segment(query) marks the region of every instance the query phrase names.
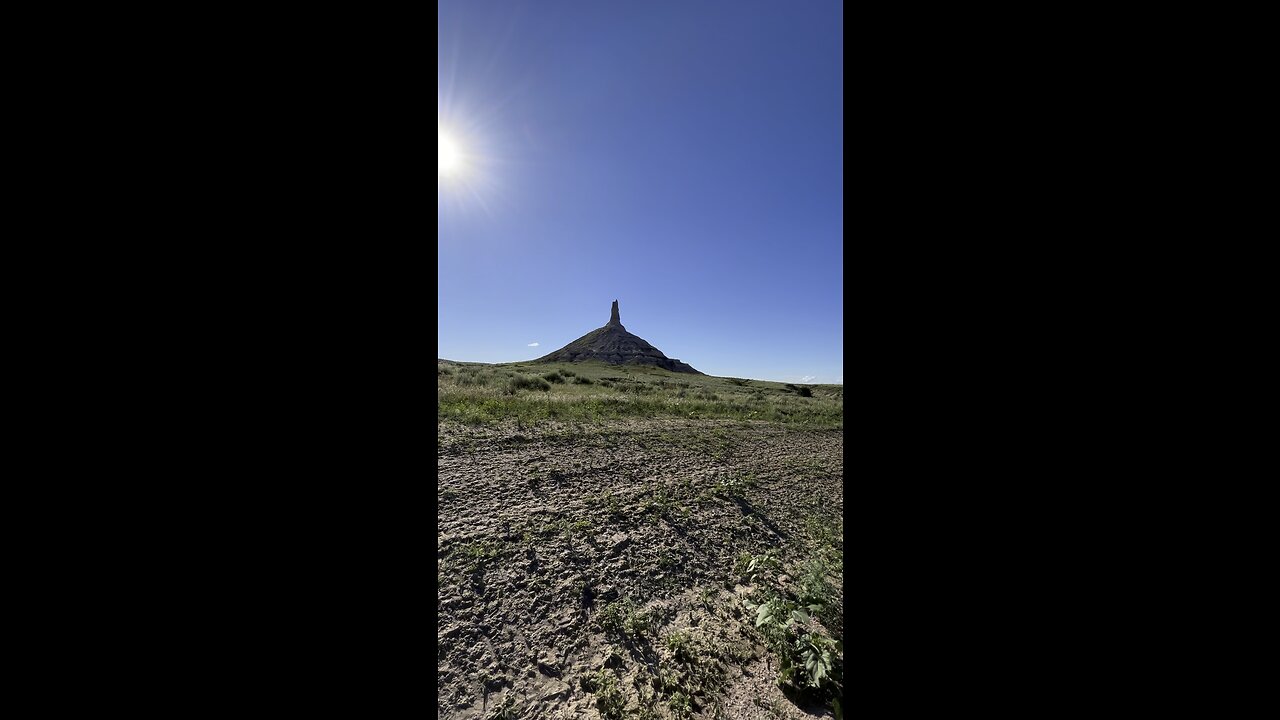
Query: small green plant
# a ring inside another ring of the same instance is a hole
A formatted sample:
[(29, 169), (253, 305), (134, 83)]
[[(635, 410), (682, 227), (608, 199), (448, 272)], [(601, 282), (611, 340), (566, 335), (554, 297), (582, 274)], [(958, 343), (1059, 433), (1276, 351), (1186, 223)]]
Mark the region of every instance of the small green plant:
[(558, 371), (552, 371), (541, 376), (550, 383), (559, 384), (564, 384), (566, 381), (565, 377)]
[(606, 490), (598, 499), (603, 505), (605, 510), (612, 516), (621, 517), (622, 515), (620, 502), (617, 497), (613, 495), (612, 491)]
[(778, 673), (777, 684), (781, 687), (788, 685), (829, 701), (839, 696), (842, 684), (839, 671), (839, 658), (843, 650), (841, 641), (831, 638), (813, 625), (807, 610), (788, 600), (776, 596), (758, 605), (747, 602), (746, 606), (756, 614), (754, 624), (767, 646), (778, 657)]
[(733, 567), (733, 572), (742, 578), (754, 582), (761, 577), (768, 579), (777, 576), (781, 566), (775, 550), (769, 550), (762, 554), (756, 556), (746, 552), (740, 553)]
[(478, 541), (464, 546), (463, 551), (463, 555), (473, 560), (482, 562), (494, 558), (498, 555), (499, 547), (495, 544), (487, 543), (482, 541)]
[(642, 513), (651, 513), (655, 515), (661, 515), (666, 513), (672, 507), (673, 501), (665, 491), (659, 490), (651, 495), (642, 508)]
[(620, 719), (624, 717), (626, 702), (625, 697), (618, 685), (617, 679), (609, 670), (601, 669), (595, 673), (582, 679), (583, 689), (596, 695), (596, 705), (602, 717), (611, 720)]
[(839, 652), (839, 642), (818, 633), (810, 633), (800, 634), (796, 640), (799, 658), (805, 671), (806, 681), (812, 688), (819, 689), (830, 679), (833, 662), (832, 651)]
[(661, 666), (653, 682), (656, 688), (664, 693), (669, 694), (679, 690), (681, 686), (681, 675), (672, 668), (665, 666)]
[(678, 661), (688, 662), (692, 659), (690, 652), (690, 639), (688, 634), (678, 631), (672, 633), (667, 637), (666, 644), (667, 647)]
[(637, 637), (647, 632), (650, 627), (650, 618), (648, 614), (642, 611), (634, 610), (628, 613), (624, 621), (623, 629), (626, 634), (630, 636)]
[(653, 620), (649, 614), (637, 608), (631, 599), (620, 599), (605, 605), (594, 619), (595, 624), (606, 633), (618, 636), (637, 637), (649, 631)]
[(594, 621), (605, 633), (623, 634), (624, 624), (630, 602), (625, 600), (618, 600), (605, 605), (595, 617)]
[(756, 476), (750, 473), (739, 476), (722, 477), (718, 480), (715, 487), (715, 492), (729, 498), (745, 498), (745, 493), (758, 487), (760, 483)]
[(687, 718), (692, 717), (692, 709), (690, 696), (681, 691), (677, 691), (671, 695), (668, 701), (668, 707), (676, 718)]
[(828, 569), (825, 563), (819, 558), (813, 557), (801, 565), (798, 593), (800, 600), (806, 604), (821, 603), (828, 603), (831, 599), (832, 590), (827, 580)]

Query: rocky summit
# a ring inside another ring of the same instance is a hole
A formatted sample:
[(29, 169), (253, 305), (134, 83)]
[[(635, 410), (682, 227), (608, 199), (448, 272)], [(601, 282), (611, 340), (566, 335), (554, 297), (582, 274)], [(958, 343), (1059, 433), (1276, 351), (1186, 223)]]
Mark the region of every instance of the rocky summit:
[(675, 372), (702, 374), (691, 366), (676, 359), (668, 358), (659, 350), (643, 339), (627, 331), (620, 321), (618, 301), (612, 303), (610, 320), (606, 325), (590, 332), (558, 350), (539, 358), (537, 362), (569, 362), (600, 361), (612, 364), (629, 364), (654, 366)]

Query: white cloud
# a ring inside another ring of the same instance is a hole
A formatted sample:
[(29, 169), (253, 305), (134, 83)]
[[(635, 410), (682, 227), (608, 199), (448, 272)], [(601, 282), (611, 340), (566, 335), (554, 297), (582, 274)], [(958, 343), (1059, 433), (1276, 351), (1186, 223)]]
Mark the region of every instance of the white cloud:
[(537, 342), (533, 342), (533, 343), (528, 344), (528, 347), (537, 347), (541, 344)]
[(810, 382), (817, 378), (815, 377), (817, 376), (808, 375), (801, 378), (801, 382)]

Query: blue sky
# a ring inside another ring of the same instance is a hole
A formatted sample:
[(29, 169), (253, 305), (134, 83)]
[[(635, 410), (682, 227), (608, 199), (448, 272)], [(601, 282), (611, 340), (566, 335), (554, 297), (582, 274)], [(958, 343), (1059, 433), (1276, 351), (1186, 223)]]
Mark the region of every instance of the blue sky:
[(441, 0), (438, 4), (438, 124), (462, 156), (454, 172), (438, 176), (438, 357), (460, 361), (511, 362), (539, 357), (608, 322), (611, 301), (619, 300), (622, 324), (667, 354), (712, 375), (795, 382), (843, 382), (843, 15), (837, 0), (599, 2), (588, 0)]

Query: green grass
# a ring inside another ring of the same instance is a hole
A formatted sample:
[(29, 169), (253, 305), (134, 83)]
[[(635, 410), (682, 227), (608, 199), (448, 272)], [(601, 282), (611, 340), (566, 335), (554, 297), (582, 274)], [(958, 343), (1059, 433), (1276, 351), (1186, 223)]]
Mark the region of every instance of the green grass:
[(678, 417), (761, 421), (816, 428), (843, 428), (843, 385), (817, 385), (805, 387), (810, 397), (782, 383), (674, 373), (653, 367), (608, 365), (603, 363), (518, 363), (490, 365), (439, 360), (438, 365), (438, 419), (481, 425), (513, 419), (524, 425), (550, 421), (590, 422), (631, 417)]

